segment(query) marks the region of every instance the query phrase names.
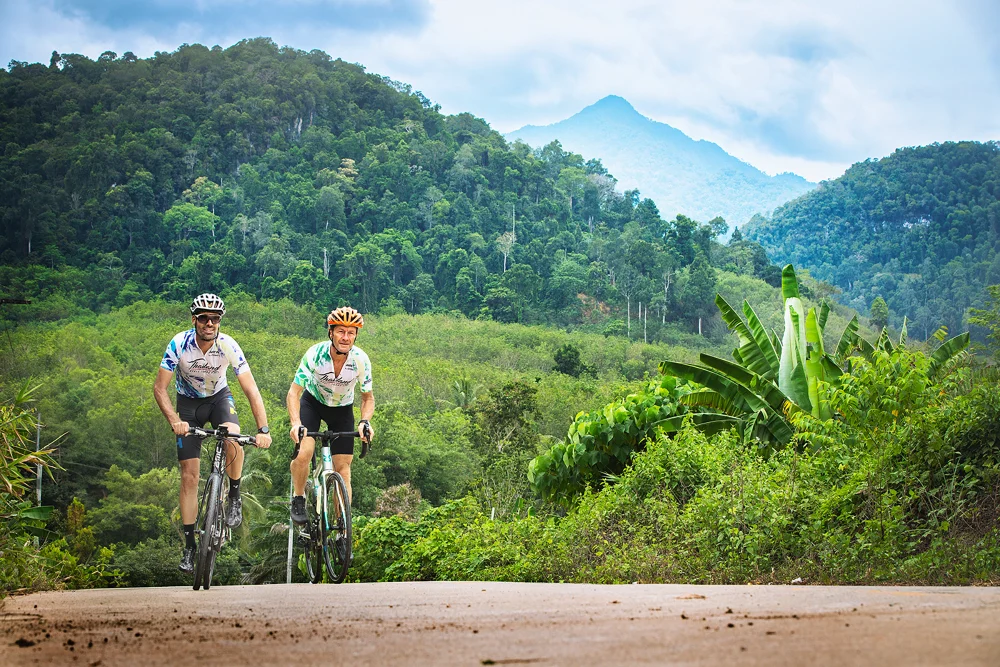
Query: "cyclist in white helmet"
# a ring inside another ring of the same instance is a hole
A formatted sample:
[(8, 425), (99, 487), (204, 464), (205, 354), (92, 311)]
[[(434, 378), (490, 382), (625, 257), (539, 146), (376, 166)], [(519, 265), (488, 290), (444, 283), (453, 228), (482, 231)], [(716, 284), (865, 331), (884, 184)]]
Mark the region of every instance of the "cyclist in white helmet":
[[(196, 297), (190, 305), (192, 328), (177, 334), (167, 346), (154, 385), (154, 397), (177, 438), (178, 455), (181, 471), (180, 506), (185, 542), (179, 569), (184, 572), (192, 572), (195, 546), (194, 532), (197, 515), (197, 493), (200, 470), (201, 438), (187, 436), (189, 427), (202, 427), (209, 421), (215, 429), (225, 424), (230, 433), (240, 433), (239, 420), (232, 395), (227, 384), (226, 369), (231, 366), (250, 405), (257, 427), (256, 443), (259, 447), (268, 448), (271, 442), (264, 404), (242, 350), (235, 340), (219, 331), (221, 320), (226, 313), (224, 302), (216, 294), (206, 293)], [(238, 526), (242, 520), (240, 489), (244, 450), (233, 442), (227, 442), (227, 474), (230, 479), (228, 521), (230, 527)], [(171, 376), (175, 376), (176, 410), (169, 399), (168, 388)]]
[[(372, 388), (372, 366), (367, 354), (354, 345), (358, 333), (364, 324), (363, 316), (353, 308), (345, 306), (332, 310), (327, 317), (328, 340), (313, 345), (303, 356), (286, 398), (291, 425), (290, 436), (297, 446), (290, 465), (293, 487), (290, 516), (296, 524), (306, 523), (304, 492), (315, 443), (311, 437), (300, 438), (300, 428), (304, 426), (307, 431), (319, 431), (321, 419), (334, 432), (355, 431), (353, 406), (355, 385), (359, 388), (361, 401), (358, 433), (369, 443), (374, 432), (369, 422), (374, 413), (375, 403)], [(354, 448), (353, 438), (342, 437), (333, 441), (331, 448), (335, 470), (344, 478), (349, 497), (351, 493), (351, 466)]]

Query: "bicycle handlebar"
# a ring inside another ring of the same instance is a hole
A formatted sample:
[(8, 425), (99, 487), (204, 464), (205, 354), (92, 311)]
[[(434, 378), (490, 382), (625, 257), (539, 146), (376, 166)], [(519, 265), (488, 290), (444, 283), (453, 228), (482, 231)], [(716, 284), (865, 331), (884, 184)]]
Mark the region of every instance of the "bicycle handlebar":
[(327, 444), (340, 437), (350, 437), (362, 439), (362, 450), (358, 458), (364, 458), (370, 450), (370, 441), (363, 438), (358, 431), (338, 432), (329, 431), (315, 432), (306, 431), (304, 426), (299, 429), (299, 437), (311, 437), (317, 439)]
[(252, 435), (232, 434), (226, 429), (208, 429), (197, 427), (191, 427), (186, 435), (202, 438), (212, 437), (212, 436), (226, 440), (231, 440), (242, 446), (252, 445), (257, 447), (256, 437)]

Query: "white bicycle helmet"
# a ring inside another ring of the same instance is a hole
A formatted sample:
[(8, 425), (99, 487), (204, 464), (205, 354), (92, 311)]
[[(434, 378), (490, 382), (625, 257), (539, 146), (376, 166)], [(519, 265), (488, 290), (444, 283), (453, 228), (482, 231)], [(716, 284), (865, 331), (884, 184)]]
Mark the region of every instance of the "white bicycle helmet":
[(221, 315), (225, 315), (226, 310), (223, 300), (215, 294), (211, 293), (204, 293), (194, 298), (189, 309), (193, 315), (204, 311), (211, 312), (217, 312)]

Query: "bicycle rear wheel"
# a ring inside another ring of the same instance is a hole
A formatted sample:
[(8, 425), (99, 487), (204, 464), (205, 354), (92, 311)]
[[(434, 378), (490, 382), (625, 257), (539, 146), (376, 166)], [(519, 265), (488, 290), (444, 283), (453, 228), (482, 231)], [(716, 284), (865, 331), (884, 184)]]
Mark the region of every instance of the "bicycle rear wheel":
[[(307, 575), (310, 583), (318, 583), (322, 580), (323, 567), (322, 546), (324, 537), (322, 528), (325, 522), (322, 514), (317, 514), (317, 507), (322, 509), (325, 505), (324, 501), (317, 504), (316, 494), (312, 479), (306, 485), (306, 508), (308, 519), (307, 523), (308, 537), (303, 543)], [(323, 493), (322, 486), (319, 493)]]
[(207, 481), (203, 503), (203, 507), (199, 545), (194, 574), (194, 591), (201, 587), (207, 591), (210, 587), (217, 553), (216, 544), (219, 540), (221, 527), (221, 511), (220, 507), (221, 487), (221, 476), (213, 473)]
[(342, 583), (346, 578), (352, 555), (351, 509), (345, 482), (339, 473), (333, 472), (325, 479), (326, 496), (324, 504), (326, 508), (326, 522), (322, 544), (322, 549), (328, 576), (333, 583)]

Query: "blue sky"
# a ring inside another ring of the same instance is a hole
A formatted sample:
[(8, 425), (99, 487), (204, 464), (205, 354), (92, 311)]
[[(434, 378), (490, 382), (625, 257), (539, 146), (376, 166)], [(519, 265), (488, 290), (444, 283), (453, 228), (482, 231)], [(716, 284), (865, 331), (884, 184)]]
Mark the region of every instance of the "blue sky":
[(838, 177), (852, 162), (885, 156), (898, 147), (961, 139), (1000, 140), (1000, 3), (993, 0), (842, 0), (833, 4), (799, 0), (683, 0), (596, 2), (588, 0), (478, 2), (471, 0), (121, 0), (0, 0), (0, 64), (13, 60), (47, 63), (52, 50), (95, 57), (107, 50), (145, 57), (189, 43), (228, 46), (245, 37), (269, 36), (281, 45), (320, 50), (413, 85), (448, 113), (471, 112), (505, 133), (527, 124), (542, 125), (562, 120), (608, 94), (621, 95), (647, 117), (673, 125), (694, 138), (713, 140), (729, 152), (770, 173), (793, 171), (813, 180)]

